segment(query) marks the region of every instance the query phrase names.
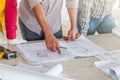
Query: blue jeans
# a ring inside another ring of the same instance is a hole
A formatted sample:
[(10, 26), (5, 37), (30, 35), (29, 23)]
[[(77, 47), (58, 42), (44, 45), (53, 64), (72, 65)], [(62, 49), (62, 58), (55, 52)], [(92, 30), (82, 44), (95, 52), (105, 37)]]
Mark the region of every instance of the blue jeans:
[[(100, 19), (102, 18), (95, 18), (91, 17), (90, 19), (89, 26), (88, 30), (87, 35), (93, 35), (96, 31), (100, 34), (107, 33), (111, 33), (113, 28), (116, 27), (114, 19), (112, 15), (113, 14), (108, 14), (110, 15), (106, 15), (104, 18)], [(79, 21), (80, 23), (80, 21), (79, 17), (77, 19), (77, 24), (78, 32), (82, 31), (81, 30), (81, 27)], [(80, 13), (78, 13), (78, 16), (81, 16), (80, 15)]]
[[(44, 40), (45, 38), (45, 36), (43, 32), (42, 33), (41, 35), (38, 34), (30, 30), (25, 26), (21, 20), (22, 19), (19, 19), (19, 23), (21, 32), (23, 38), (28, 41), (37, 40)], [(57, 38), (62, 38), (62, 27), (58, 32), (53, 35)]]

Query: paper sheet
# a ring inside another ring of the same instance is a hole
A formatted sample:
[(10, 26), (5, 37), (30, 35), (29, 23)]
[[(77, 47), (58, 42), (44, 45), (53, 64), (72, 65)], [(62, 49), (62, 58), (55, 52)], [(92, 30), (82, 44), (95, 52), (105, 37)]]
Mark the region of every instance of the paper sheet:
[(35, 66), (29, 65), (27, 64), (19, 63), (14, 67), (21, 69), (29, 70), (41, 73), (46, 73), (44, 72), (48, 71), (48, 68), (43, 68), (43, 66), (41, 65)]
[(120, 50), (112, 50), (114, 51), (108, 51), (107, 53), (100, 55), (94, 57), (98, 58), (100, 60), (120, 60)]
[(0, 80), (2, 80), (3, 74), (0, 74)]
[(112, 29), (112, 33), (117, 36), (120, 37), (120, 28), (119, 27), (115, 27)]
[(65, 79), (58, 77), (56, 77), (54, 76), (55, 77), (47, 75), (40, 73), (35, 72), (27, 70), (20, 69), (13, 67), (1, 64), (0, 65), (0, 74), (2, 74), (2, 80), (72, 80), (70, 79)]
[(95, 66), (100, 69), (104, 72), (109, 75), (116, 80), (120, 80), (120, 60), (113, 60), (109, 61), (99, 61), (95, 62)]
[(110, 69), (112, 77), (116, 79), (116, 80), (120, 80), (120, 64), (119, 66), (111, 67)]
[(67, 41), (60, 41), (60, 43), (63, 47), (63, 45), (68, 48), (71, 53), (74, 54), (75, 58), (77, 56), (84, 57), (95, 56), (96, 55), (103, 54), (107, 51), (105, 50), (92, 42), (82, 35), (83, 36), (79, 36), (81, 37), (75, 41), (65, 42)]
[(17, 45), (17, 47), (20, 52), (18, 53), (21, 53), (25, 60), (29, 63), (33, 65), (35, 65), (43, 63), (55, 62), (60, 61), (65, 61), (71, 59), (73, 59), (73, 54), (70, 54), (72, 53), (68, 50), (66, 49), (61, 49), (61, 54), (60, 54), (56, 52), (49, 51), (46, 47), (45, 42), (41, 42), (39, 43), (25, 44), (23, 44)]
[(61, 64), (54, 65), (53, 67), (47, 68), (40, 66), (33, 66), (21, 63), (18, 64), (14, 67), (21, 69), (29, 70), (37, 72), (42, 73), (53, 76), (61, 76), (59, 75), (63, 72), (63, 68)]
[(63, 68), (61, 64), (57, 64), (57, 65), (53, 67), (44, 73), (52, 76), (58, 76), (63, 72)]
[(60, 42), (60, 47), (64, 47), (66, 48), (61, 48), (61, 52), (60, 56), (57, 52), (52, 52), (47, 49), (45, 43), (46, 42), (41, 42), (29, 44), (21, 44), (17, 45), (18, 50), (21, 51), (18, 53), (21, 53), (25, 60), (29, 63), (33, 65), (35, 65), (43, 63), (56, 62), (60, 61), (64, 61), (72, 59), (75, 57), (79, 56), (81, 57), (96, 56), (94, 55), (104, 54), (106, 50), (105, 50), (93, 43), (89, 40), (83, 36), (81, 36), (78, 40), (74, 41), (69, 41), (69, 42), (61, 40), (62, 41), (58, 41)]

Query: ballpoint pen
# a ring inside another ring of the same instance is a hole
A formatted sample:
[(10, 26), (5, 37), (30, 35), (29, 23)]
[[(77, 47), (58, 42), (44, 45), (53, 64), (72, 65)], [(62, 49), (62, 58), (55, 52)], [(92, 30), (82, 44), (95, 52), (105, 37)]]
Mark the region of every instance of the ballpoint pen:
[(67, 49), (67, 47), (60, 46), (60, 48), (65, 49)]

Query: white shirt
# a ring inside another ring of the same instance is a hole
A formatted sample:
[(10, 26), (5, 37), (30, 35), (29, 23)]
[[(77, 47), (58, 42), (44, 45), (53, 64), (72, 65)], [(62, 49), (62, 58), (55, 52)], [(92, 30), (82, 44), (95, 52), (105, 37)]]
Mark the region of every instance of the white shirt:
[[(32, 31), (37, 33), (40, 34), (41, 30), (41, 28), (36, 19), (34, 14), (32, 10), (35, 5), (39, 3), (41, 3), (46, 15), (48, 23), (50, 27), (52, 32), (55, 33), (59, 31), (61, 27), (61, 10), (63, 2), (63, 0), (21, 0), (19, 8), (19, 15), (21, 16), (19, 16), (22, 21), (25, 25), (26, 27)], [(66, 4), (67, 8), (77, 8), (78, 6), (78, 0), (66, 0)]]

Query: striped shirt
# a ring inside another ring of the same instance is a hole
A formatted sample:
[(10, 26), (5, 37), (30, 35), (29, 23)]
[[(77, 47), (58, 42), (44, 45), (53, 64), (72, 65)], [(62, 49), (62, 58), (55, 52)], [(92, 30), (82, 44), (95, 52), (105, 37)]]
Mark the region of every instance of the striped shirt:
[(80, 13), (80, 16), (79, 14), (78, 19), (81, 21), (78, 21), (81, 27), (81, 33), (85, 34), (86, 36), (89, 26), (90, 17), (98, 18), (102, 18), (101, 19), (105, 16), (109, 14), (111, 14), (112, 8), (116, 0), (79, 0), (78, 13)]
[[(19, 16), (20, 18), (27, 28), (34, 32), (38, 33), (40, 36), (41, 30), (41, 28), (36, 19), (32, 9), (33, 9), (33, 8), (36, 4), (41, 3), (47, 18), (48, 23), (52, 32), (54, 33), (58, 32), (61, 28), (62, 24), (61, 26), (61, 10), (63, 2), (63, 0), (21, 0), (19, 8)], [(69, 8), (78, 8), (78, 0), (66, 0), (66, 7)]]

